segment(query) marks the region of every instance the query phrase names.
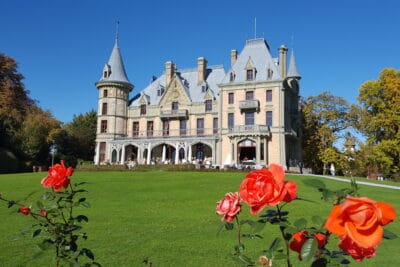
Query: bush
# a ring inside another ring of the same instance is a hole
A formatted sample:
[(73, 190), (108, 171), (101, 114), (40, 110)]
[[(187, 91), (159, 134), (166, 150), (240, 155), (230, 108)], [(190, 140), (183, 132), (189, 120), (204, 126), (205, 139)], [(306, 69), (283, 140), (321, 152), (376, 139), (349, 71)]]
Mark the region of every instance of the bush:
[(1, 148), (0, 149), (0, 173), (10, 173), (17, 172), (19, 169), (19, 161), (16, 157), (11, 151)]

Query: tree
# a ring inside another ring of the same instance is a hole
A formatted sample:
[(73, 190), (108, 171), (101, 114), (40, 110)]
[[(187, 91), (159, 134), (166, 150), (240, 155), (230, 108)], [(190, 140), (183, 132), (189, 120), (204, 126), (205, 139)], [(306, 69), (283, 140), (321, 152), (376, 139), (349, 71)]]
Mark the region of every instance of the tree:
[(344, 137), (344, 130), (348, 129), (352, 123), (352, 118), (350, 115), (350, 106), (348, 102), (342, 98), (334, 95), (327, 91), (325, 91), (316, 96), (311, 96), (304, 100), (302, 106), (302, 111), (304, 120), (303, 137), (303, 160), (306, 167), (312, 168), (314, 172), (319, 173), (323, 172), (325, 173), (328, 168), (328, 163), (334, 163), (338, 166), (342, 166), (342, 162), (334, 162), (343, 157), (339, 157), (333, 147), (334, 143), (339, 139)]
[(70, 139), (70, 143), (73, 144), (73, 148), (75, 156), (79, 159), (86, 160), (93, 160), (94, 156), (95, 144), (96, 133), (97, 121), (97, 113), (93, 110), (83, 114), (77, 116), (75, 115), (73, 119), (70, 123), (66, 124), (64, 128), (68, 134), (68, 138)]
[(368, 168), (376, 167), (378, 171), (387, 175), (392, 176), (397, 173), (400, 167), (400, 73), (397, 69), (387, 68), (380, 73), (378, 80), (367, 81), (360, 86), (358, 99), (360, 106), (358, 111), (359, 115), (359, 121), (357, 125), (359, 131), (367, 137), (367, 142), (364, 148), (366, 153), (370, 154), (375, 160), (369, 162)]

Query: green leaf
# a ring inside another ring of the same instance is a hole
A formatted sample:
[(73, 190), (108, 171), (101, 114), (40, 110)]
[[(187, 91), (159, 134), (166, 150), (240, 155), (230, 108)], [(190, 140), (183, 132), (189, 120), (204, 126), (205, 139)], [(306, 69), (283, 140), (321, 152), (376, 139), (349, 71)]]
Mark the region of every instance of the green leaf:
[(233, 230), (234, 226), (234, 224), (229, 222), (226, 222), (225, 225), (225, 229), (228, 230)]
[(244, 225), (247, 224), (251, 226), (252, 226), (256, 223), (254, 221), (250, 220), (242, 220), (241, 222), (240, 220), (240, 225)]
[(91, 250), (87, 249), (88, 248), (83, 248), (81, 251), (81, 253), (83, 253), (89, 258), (92, 260), (94, 260), (94, 255)]
[(320, 217), (315, 215), (313, 216), (312, 217), (312, 222), (319, 227), (321, 227), (324, 223), (323, 219)]
[(255, 225), (252, 225), (252, 229), (253, 233), (257, 233), (261, 232), (264, 228), (265, 227), (265, 223), (263, 222), (258, 221), (253, 224)]
[(80, 202), (80, 204), (82, 207), (89, 208), (90, 206), (91, 205), (87, 202)]
[(278, 249), (279, 247), (279, 243), (280, 245), (281, 239), (279, 238), (275, 238), (271, 244), (268, 250), (270, 251), (274, 251)]
[(306, 228), (307, 222), (307, 220), (303, 218), (300, 218), (294, 222), (294, 224), (298, 230), (302, 230), (302, 229)]
[(40, 209), (44, 209), (44, 206), (42, 202), (41, 201), (37, 201), (36, 203), (38, 208)]
[(394, 233), (386, 229), (384, 229), (384, 233), (383, 237), (386, 239), (389, 239), (390, 240), (398, 238), (398, 236)]
[(320, 189), (324, 189), (326, 188), (325, 184), (321, 181), (317, 179), (306, 179), (308, 180), (304, 180), (303, 183), (308, 186)]
[(33, 232), (32, 237), (33, 238), (37, 236), (41, 233), (41, 229), (37, 229)]
[(312, 259), (315, 254), (317, 250), (318, 246), (317, 240), (313, 238), (309, 238), (303, 245), (301, 249), (301, 253), (300, 254), (303, 261), (308, 261)]
[(79, 221), (77, 222), (82, 222), (83, 221), (88, 222), (88, 220), (89, 220), (87, 216), (83, 215), (79, 215), (75, 218)]
[(253, 266), (255, 263), (248, 257), (244, 255), (239, 255), (238, 258), (243, 262), (249, 266)]
[(87, 199), (85, 198), (81, 198), (77, 201), (79, 202), (80, 202), (80, 203), (85, 201)]
[(234, 248), (236, 254), (240, 254), (243, 253), (244, 249), (245, 251), (245, 248), (243, 244), (238, 244), (240, 245), (235, 245)]

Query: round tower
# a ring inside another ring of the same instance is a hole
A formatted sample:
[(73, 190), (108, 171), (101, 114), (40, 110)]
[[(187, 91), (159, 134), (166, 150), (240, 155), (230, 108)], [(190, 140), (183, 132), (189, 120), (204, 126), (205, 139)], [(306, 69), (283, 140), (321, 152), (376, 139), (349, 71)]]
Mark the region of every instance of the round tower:
[(104, 66), (101, 79), (95, 84), (98, 90), (98, 111), (97, 122), (96, 143), (95, 164), (105, 163), (112, 161), (109, 157), (110, 146), (109, 142), (119, 137), (125, 137), (127, 134), (127, 112), (129, 101), (129, 93), (133, 90), (134, 86), (129, 80), (126, 74), (120, 51), (118, 44), (118, 39), (116, 38), (115, 44), (108, 62)]

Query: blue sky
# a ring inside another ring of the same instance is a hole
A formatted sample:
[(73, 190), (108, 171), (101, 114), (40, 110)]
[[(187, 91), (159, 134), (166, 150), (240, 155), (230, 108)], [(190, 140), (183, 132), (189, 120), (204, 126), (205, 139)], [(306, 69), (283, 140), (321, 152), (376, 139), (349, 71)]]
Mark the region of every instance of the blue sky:
[(19, 72), (25, 76), (24, 83), (32, 98), (37, 100), (42, 109), (50, 110), (57, 119), (67, 123), (76, 115), (97, 109), (97, 90), (94, 83), (100, 79), (103, 66), (108, 61), (115, 39), (116, 21), (120, 21), (119, 30), (119, 43), (129, 79), (136, 86), (132, 96), (147, 85), (152, 77), (161, 75), (166, 61), (173, 60), (179, 69), (196, 67), (196, 58), (204, 56), (210, 65), (223, 65), (228, 71), (231, 48), (241, 51), (246, 40), (255, 37), (254, 21), (256, 17), (256, 36), (265, 38), (270, 46), (272, 55), (276, 57), (278, 47), (282, 44), (295, 50), (298, 69), (301, 75), (301, 95), (305, 97), (329, 90), (335, 95), (344, 97), (351, 103), (355, 103), (360, 85), (367, 80), (376, 79), (383, 68), (390, 67), (400, 69), (400, 0), (337, 0), (333, 1), (311, 0), (251, 0), (247, 1), (231, 0), (204, 0), (200, 1), (180, 0), (119, 1), (115, 0), (58, 0), (14, 1), (0, 0), (0, 24), (2, 28), (0, 36), (0, 51), (12, 57), (19, 63)]

